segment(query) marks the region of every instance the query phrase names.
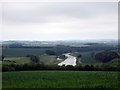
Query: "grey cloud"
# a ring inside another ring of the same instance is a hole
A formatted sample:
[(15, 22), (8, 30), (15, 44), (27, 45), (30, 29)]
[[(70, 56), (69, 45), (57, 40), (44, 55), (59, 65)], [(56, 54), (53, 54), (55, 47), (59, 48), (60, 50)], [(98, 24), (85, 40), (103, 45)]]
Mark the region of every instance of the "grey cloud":
[[(11, 9), (10, 5), (11, 3), (7, 3), (7, 5), (5, 5), (3, 11), (4, 9), (3, 14), (3, 20), (5, 23), (10, 22), (14, 23), (18, 22), (18, 23), (20, 22), (25, 23), (27, 22), (32, 23), (37, 22), (42, 23), (46, 22), (59, 21), (58, 19), (57, 21), (57, 18), (50, 19), (50, 17), (64, 17), (64, 16), (72, 18), (85, 19), (90, 18), (94, 18), (98, 16), (106, 14), (108, 15), (116, 12), (117, 8), (116, 10), (117, 6), (116, 8), (116, 3), (104, 3), (106, 2), (102, 3), (83, 3), (79, 2), (77, 3), (75, 2), (71, 3), (73, 2), (68, 3), (67, 1), (67, 3), (63, 2), (64, 3), (32, 3), (18, 4), (18, 7), (21, 7), (19, 8), (15, 8), (14, 9), (14, 4), (17, 4), (16, 3), (12, 3), (13, 7), (11, 10), (10, 7)], [(25, 7), (21, 9), (20, 9), (22, 7)], [(9, 6), (9, 7), (7, 6), (8, 4)]]
[(117, 9), (118, 9), (117, 5), (118, 3), (109, 2), (105, 3), (106, 2), (100, 3), (92, 2), (88, 3), (84, 3), (78, 2), (79, 3), (71, 2), (73, 3), (63, 2), (60, 3), (56, 2), (49, 3), (44, 2), (46, 3), (5, 3), (3, 6), (3, 14), (2, 12), (3, 18), (2, 16), (3, 24), (3, 31), (4, 39), (8, 40), (11, 39), (27, 39), (33, 40), (31, 39), (42, 40), (65, 39), (82, 39), (80, 38), (87, 39), (103, 39), (117, 38), (117, 17), (118, 13)]

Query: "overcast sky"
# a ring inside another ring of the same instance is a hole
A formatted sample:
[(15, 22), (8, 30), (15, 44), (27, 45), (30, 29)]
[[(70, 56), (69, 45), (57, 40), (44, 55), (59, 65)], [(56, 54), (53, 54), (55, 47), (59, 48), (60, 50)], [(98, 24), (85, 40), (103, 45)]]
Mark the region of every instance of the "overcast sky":
[(37, 3), (5, 3), (1, 5), (2, 9), (0, 9), (0, 16), (2, 16), (2, 40), (77, 40), (96, 39), (117, 39), (118, 37), (118, 3), (116, 2), (95, 2), (89, 2), (91, 3), (86, 2), (82, 3), (82, 2), (41, 2)]

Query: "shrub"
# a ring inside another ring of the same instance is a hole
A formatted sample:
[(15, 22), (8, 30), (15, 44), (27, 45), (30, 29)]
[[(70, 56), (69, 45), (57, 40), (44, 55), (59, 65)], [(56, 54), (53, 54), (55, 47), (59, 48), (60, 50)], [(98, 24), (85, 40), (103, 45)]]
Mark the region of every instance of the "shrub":
[(58, 54), (54, 51), (50, 50), (46, 50), (45, 53), (49, 55), (56, 55)]
[(106, 51), (98, 53), (95, 55), (95, 59), (102, 62), (107, 62), (113, 60), (111, 59), (119, 58), (119, 57), (118, 53), (111, 51)]

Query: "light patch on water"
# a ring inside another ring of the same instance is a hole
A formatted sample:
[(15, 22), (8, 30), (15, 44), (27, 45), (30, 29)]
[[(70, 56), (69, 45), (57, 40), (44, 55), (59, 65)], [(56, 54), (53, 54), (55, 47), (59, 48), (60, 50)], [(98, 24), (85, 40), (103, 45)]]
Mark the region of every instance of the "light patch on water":
[(58, 64), (59, 66), (66, 65), (64, 66), (70, 65), (75, 66), (76, 64), (76, 57), (75, 57), (71, 55), (69, 54), (71, 53), (66, 53), (68, 54), (63, 54), (67, 57), (69, 57), (62, 62)]

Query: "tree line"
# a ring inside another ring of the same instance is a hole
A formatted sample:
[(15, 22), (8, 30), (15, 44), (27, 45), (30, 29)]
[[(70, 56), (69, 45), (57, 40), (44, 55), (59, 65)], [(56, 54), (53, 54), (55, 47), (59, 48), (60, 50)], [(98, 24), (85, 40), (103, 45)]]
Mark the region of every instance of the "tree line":
[(71, 71), (69, 70), (78, 71), (120, 71), (120, 65), (116, 66), (118, 67), (114, 67), (107, 65), (104, 64), (100, 65), (78, 65), (74, 66), (70, 65), (65, 66), (65, 65), (60, 66), (56, 65), (47, 65), (41, 64), (29, 63), (31, 64), (26, 64), (20, 65), (14, 64), (4, 65), (2, 66), (2, 70), (3, 72), (8, 71), (24, 71), (39, 70), (64, 70), (68, 71), (66, 70)]

